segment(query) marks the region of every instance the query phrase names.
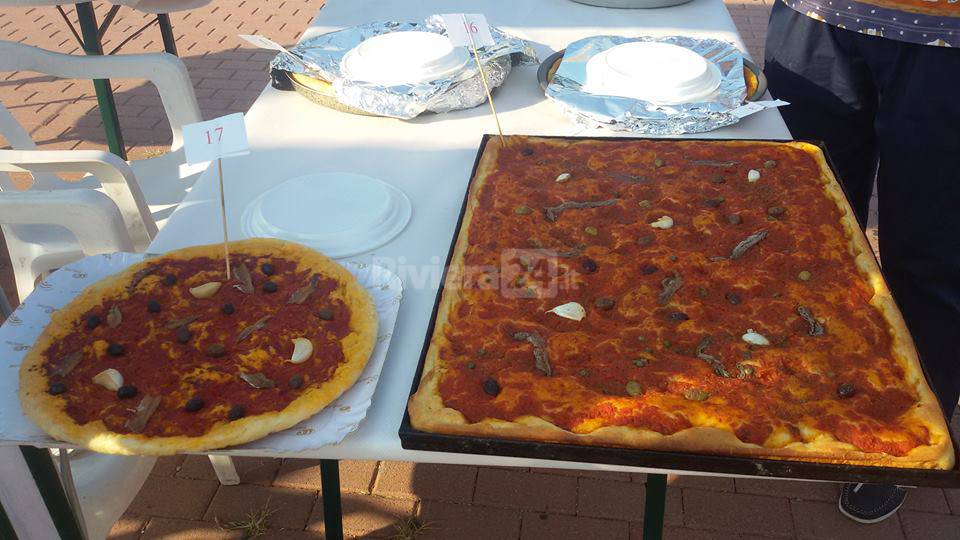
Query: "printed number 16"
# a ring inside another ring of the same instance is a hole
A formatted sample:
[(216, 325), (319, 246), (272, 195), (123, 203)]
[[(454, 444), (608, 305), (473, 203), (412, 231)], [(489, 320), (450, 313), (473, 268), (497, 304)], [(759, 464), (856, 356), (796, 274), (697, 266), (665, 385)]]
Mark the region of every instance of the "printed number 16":
[(471, 22), (464, 22), (464, 26), (467, 32), (471, 34), (475, 34), (479, 31), (475, 23)]
[[(218, 136), (217, 138), (218, 142), (222, 140), (223, 127), (218, 127), (213, 130), (217, 132)], [(212, 140), (210, 130), (209, 130), (205, 132), (207, 137), (207, 140), (208, 144), (212, 144)]]

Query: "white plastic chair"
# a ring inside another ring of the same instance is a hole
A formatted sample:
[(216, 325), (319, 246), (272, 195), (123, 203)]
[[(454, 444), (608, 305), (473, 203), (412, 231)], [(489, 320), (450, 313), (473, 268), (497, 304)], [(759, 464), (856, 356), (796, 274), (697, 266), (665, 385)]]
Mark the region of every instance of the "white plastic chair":
[[(1, 172), (30, 172), (34, 178), (33, 190), (58, 190), (96, 187), (111, 197), (117, 203), (132, 238), (134, 249), (142, 250), (190, 188), (201, 171), (184, 167), (182, 125), (203, 120), (186, 69), (179, 59), (166, 53), (117, 56), (76, 56), (57, 53), (18, 43), (0, 41), (0, 71), (33, 71), (64, 78), (147, 79), (157, 87), (170, 124), (173, 137), (170, 151), (164, 156), (127, 163), (106, 152), (38, 150), (27, 133), (0, 104), (0, 133), (14, 150), (0, 151)], [(3, 230), (14, 267), (20, 299), (31, 291), (36, 278), (46, 272), (80, 256), (82, 252), (74, 239), (61, 230), (48, 227), (6, 226)], [(80, 184), (62, 181), (52, 173), (68, 171), (88, 173)], [(8, 177), (0, 172), (0, 198), (15, 187)]]

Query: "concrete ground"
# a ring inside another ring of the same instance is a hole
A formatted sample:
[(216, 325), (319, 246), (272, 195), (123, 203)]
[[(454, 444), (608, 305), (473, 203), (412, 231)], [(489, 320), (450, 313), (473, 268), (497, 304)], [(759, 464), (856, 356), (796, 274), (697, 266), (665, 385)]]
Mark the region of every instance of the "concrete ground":
[[(610, 539), (641, 538), (645, 475), (417, 464), (408, 463), (342, 461), (341, 466), (345, 530), (352, 537), (527, 539), (595, 538)], [(666, 538), (699, 539), (777, 538), (960, 539), (960, 490), (913, 489), (899, 514), (875, 526), (858, 525), (840, 516), (836, 510), (837, 485), (817, 483), (684, 476), (671, 478), (666, 510)], [(237, 462), (242, 482), (239, 486), (220, 486), (206, 457), (161, 458), (142, 491), (109, 536), (113, 539), (155, 538), (178, 539), (242, 538), (244, 532), (225, 528), (250, 513), (270, 509), (265, 537), (291, 539), (323, 538), (323, 524), (318, 461), (240, 458)], [(322, 0), (255, 1), (215, 0), (207, 8), (171, 16), (181, 56), (189, 70), (205, 118), (248, 109), (267, 81), (266, 66), (272, 55), (239, 44), (236, 33), (262, 33), (283, 44), (293, 44), (322, 5)], [(0, 99), (43, 149), (104, 148), (104, 138), (91, 85), (86, 81), (63, 81), (32, 73), (0, 73)], [(118, 81), (115, 88), (121, 123), (131, 160), (160, 153), (171, 138), (156, 90), (140, 81)], [(38, 8), (4, 8), (0, 13), (0, 39), (19, 41), (76, 55), (81, 51), (55, 8)], [(726, 3), (753, 57), (761, 60), (770, 0), (731, 0)], [(109, 51), (148, 19), (124, 7), (105, 36), (104, 49)], [(125, 53), (161, 51), (159, 31), (154, 26), (123, 47)], [(14, 290), (5, 248), (0, 247), (0, 284), (8, 293)], [(423, 527), (416, 536), (397, 528), (417, 524)], [(102, 19), (107, 7), (98, 3), (97, 12)], [(954, 416), (954, 425), (960, 428), (960, 416)]]

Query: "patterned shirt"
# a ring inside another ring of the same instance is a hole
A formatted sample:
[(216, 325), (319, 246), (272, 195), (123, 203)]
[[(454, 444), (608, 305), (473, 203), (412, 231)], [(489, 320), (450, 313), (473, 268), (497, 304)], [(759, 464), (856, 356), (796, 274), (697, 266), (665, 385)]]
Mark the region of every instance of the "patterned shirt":
[(841, 28), (901, 41), (943, 47), (960, 47), (960, 0), (782, 0), (791, 8), (812, 18)]

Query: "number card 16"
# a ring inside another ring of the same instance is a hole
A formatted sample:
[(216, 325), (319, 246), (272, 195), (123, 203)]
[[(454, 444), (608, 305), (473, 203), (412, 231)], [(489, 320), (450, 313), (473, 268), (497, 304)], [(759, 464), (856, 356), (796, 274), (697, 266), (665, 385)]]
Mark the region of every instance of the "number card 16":
[(455, 13), (453, 14), (441, 14), (440, 16), (444, 22), (448, 36), (455, 46), (471, 47), (473, 43), (478, 47), (494, 45), (495, 43), (490, 32), (488, 22), (483, 14), (471, 14)]
[(193, 164), (211, 161), (219, 158), (237, 155), (247, 152), (249, 147), (242, 113), (235, 113), (207, 121), (184, 125), (183, 130), (185, 156), (187, 163)]

